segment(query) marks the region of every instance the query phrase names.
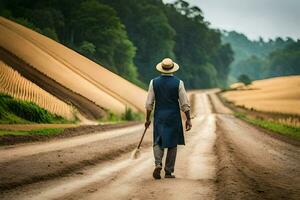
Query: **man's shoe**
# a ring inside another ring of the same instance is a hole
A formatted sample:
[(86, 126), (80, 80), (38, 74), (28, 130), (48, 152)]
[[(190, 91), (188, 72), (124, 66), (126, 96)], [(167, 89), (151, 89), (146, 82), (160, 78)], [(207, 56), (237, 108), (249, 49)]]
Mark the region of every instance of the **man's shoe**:
[(165, 178), (176, 178), (174, 174), (173, 176), (171, 173), (166, 173), (165, 176)]
[(156, 179), (161, 179), (161, 177), (160, 173), (162, 169), (162, 167), (160, 166), (156, 166), (153, 172), (153, 178)]

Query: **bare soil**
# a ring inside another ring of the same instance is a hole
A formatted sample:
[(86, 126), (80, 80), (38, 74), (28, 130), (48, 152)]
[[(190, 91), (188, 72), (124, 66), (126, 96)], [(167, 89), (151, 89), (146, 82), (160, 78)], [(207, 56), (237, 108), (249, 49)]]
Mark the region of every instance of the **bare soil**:
[[(142, 125), (134, 125), (136, 126), (125, 127), (111, 130), (106, 125), (106, 129), (98, 127), (100, 129), (92, 134), (63, 138), (46, 142), (40, 142), (28, 144), (22, 144), (11, 146), (5, 146), (0, 148), (1, 155), (0, 160), (0, 190), (10, 190), (20, 186), (37, 182), (51, 179), (69, 174), (86, 166), (94, 165), (105, 160), (109, 160), (134, 149), (139, 138), (142, 133)], [(86, 130), (91, 129), (91, 127), (81, 127), (81, 130), (77, 128), (78, 132), (67, 132), (66, 135), (75, 135)], [(150, 146), (150, 134), (148, 134), (143, 145)]]
[[(73, 125), (55, 124), (48, 124), (42, 125), (44, 124), (32, 125), (18, 125), (17, 129), (26, 130), (33, 130), (37, 128), (41, 129), (44, 128), (64, 128), (63, 132), (59, 134), (42, 135), (38, 134), (32, 135), (34, 134), (28, 135), (9, 135), (1, 136), (0, 139), (0, 146), (15, 145), (15, 144), (31, 142), (44, 141), (48, 141), (57, 139), (70, 137), (98, 132), (117, 129), (119, 128), (123, 128), (135, 125), (140, 124), (140, 122), (129, 122), (125, 123), (110, 124), (100, 125), (85, 125), (77, 126)], [(34, 129), (31, 129), (33, 125)], [(14, 126), (12, 125), (6, 125), (9, 126)], [(5, 127), (8, 128), (10, 127)]]
[(300, 199), (300, 161), (299, 159), (300, 151), (299, 147), (293, 145), (282, 141), (262, 132), (256, 128), (232, 116), (224, 115), (219, 115), (217, 125), (218, 129), (217, 133), (218, 137), (216, 145), (219, 160), (218, 165), (218, 194), (217, 199), (296, 199)]
[(230, 112), (223, 104), (220, 98), (214, 98), (215, 113), (224, 113), (217, 115), (217, 133), (216, 148), (218, 156), (217, 169), (218, 194), (216, 198), (221, 200), (232, 199), (300, 199), (300, 162), (299, 157), (300, 153), (299, 142), (272, 132), (266, 130), (249, 124), (229, 114)]

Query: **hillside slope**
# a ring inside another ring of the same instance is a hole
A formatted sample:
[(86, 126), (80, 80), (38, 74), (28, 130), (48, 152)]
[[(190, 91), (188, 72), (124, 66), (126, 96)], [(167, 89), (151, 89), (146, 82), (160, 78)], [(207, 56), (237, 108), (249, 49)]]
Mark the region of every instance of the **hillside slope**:
[(30, 101), (47, 110), (52, 113), (70, 120), (74, 120), (74, 114), (75, 110), (69, 105), (55, 97), (28, 80), (20, 75), (19, 73), (8, 66), (0, 60), (0, 92), (3, 93), (8, 94), (18, 99), (21, 99), (25, 101)]
[[(0, 48), (0, 59), (19, 73), (25, 78), (59, 99), (72, 105), (81, 113), (77, 112), (77, 117), (80, 121), (85, 123), (90, 120), (94, 120), (107, 116), (105, 110), (90, 100), (83, 96), (58, 83), (58, 82), (51, 78), (47, 76), (19, 58), (1, 47)], [(14, 83), (14, 87), (16, 87), (16, 83)]]
[(76, 93), (80, 94), (104, 109), (117, 113), (123, 113), (127, 107), (128, 107), (135, 111), (143, 112), (144, 108), (144, 102), (146, 98), (146, 92), (133, 84), (111, 72), (99, 65), (68, 48), (40, 34), (2, 17), (0, 19), (0, 46), (32, 66), (36, 69), (65, 87)]

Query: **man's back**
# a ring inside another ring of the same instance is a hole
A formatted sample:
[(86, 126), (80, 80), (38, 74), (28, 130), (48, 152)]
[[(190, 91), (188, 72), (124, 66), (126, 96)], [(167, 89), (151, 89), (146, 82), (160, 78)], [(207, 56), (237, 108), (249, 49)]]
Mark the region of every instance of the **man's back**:
[(162, 75), (152, 80), (154, 81), (153, 82), (153, 87), (155, 95), (156, 103), (155, 108), (162, 108), (160, 109), (166, 108), (164, 109), (171, 108), (175, 108), (179, 110), (178, 100), (179, 98), (178, 92), (179, 90), (179, 85), (180, 81), (177, 77), (173, 76), (168, 76)]

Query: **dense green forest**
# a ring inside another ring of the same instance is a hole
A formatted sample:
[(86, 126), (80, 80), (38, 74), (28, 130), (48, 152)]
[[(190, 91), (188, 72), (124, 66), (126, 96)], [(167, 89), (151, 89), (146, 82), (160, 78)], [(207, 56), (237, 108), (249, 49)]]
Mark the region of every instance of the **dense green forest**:
[(172, 4), (165, 4), (160, 0), (75, 0), (45, 0), (41, 1), (31, 0), (1, 0), (0, 5), (0, 15), (6, 17), (33, 29), (73, 49), (127, 79), (145, 88), (150, 80), (158, 75), (154, 67), (163, 57), (170, 57), (181, 65), (181, 69), (177, 75), (184, 80), (187, 88), (207, 88), (226, 85), (229, 66), (233, 59), (233, 52), (230, 46), (221, 42), (221, 34), (218, 30), (212, 29), (204, 19), (201, 9), (190, 5), (183, 0), (179, 0)]
[(279, 37), (274, 40), (265, 41), (261, 38), (256, 41), (251, 41), (243, 34), (233, 31), (229, 32), (222, 32), (222, 40), (224, 44), (230, 44), (234, 52), (234, 61), (230, 66), (229, 82), (234, 82), (241, 75), (246, 75), (253, 80), (266, 78), (271, 77), (279, 76), (300, 74), (300, 41), (295, 41), (290, 38), (283, 39)]

